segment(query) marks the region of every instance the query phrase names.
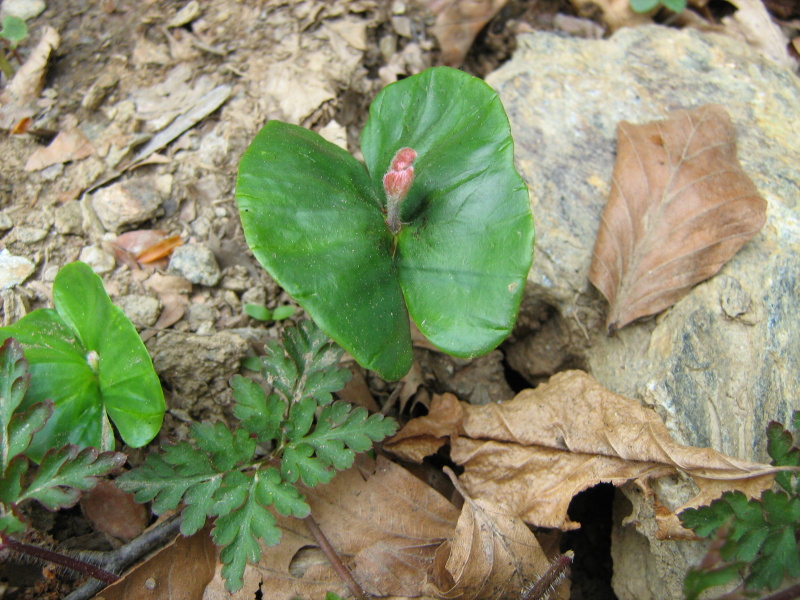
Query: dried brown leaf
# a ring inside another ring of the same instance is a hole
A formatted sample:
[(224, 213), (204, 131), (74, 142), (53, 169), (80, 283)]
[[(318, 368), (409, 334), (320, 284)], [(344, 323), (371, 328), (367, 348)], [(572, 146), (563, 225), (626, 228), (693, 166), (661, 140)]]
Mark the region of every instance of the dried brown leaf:
[(59, 133), (48, 146), (38, 148), (28, 159), (24, 167), (25, 171), (38, 171), (55, 164), (61, 164), (86, 158), (95, 152), (94, 148), (90, 142), (79, 129), (72, 129)]
[[(775, 468), (726, 456), (711, 449), (682, 446), (672, 441), (666, 427), (654, 411), (604, 388), (590, 376), (580, 371), (567, 371), (553, 376), (549, 382), (534, 389), (521, 392), (511, 401), (478, 406), (461, 403), (463, 418), (459, 425), (435, 423), (429, 414), (427, 427), (421, 418), (413, 420), (383, 447), (404, 458), (415, 459), (420, 453), (420, 447), (434, 439), (450, 437), (458, 427), (462, 432), (451, 444), (451, 458), (466, 469), (460, 479), (465, 488), (474, 498), (490, 500), (529, 523), (539, 526), (572, 529), (579, 525), (568, 519), (567, 510), (571, 498), (580, 491), (604, 481), (619, 485), (631, 480), (646, 484), (647, 480), (675, 474), (679, 470), (692, 477), (700, 490), (699, 495), (685, 507), (717, 497), (726, 489), (739, 489), (751, 496), (770, 486)], [(432, 414), (453, 415), (452, 407), (442, 409), (439, 405), (452, 403), (450, 398), (436, 397), (431, 408)]]
[(150, 517), (149, 509), (145, 505), (134, 502), (133, 495), (118, 488), (114, 481), (108, 480), (100, 480), (95, 487), (81, 497), (80, 504), (83, 514), (92, 524), (95, 529), (123, 541), (127, 542), (139, 536), (145, 529)]
[(452, 0), (448, 2), (437, 0), (428, 3), (431, 10), (437, 17), (435, 24), (431, 29), (440, 46), (442, 63), (449, 66), (458, 67), (462, 64), (475, 38), (480, 31), (502, 8), (509, 0)]
[(453, 394), (448, 393), (441, 396), (434, 396), (428, 415), (411, 420), (407, 425), (392, 438), (384, 442), (384, 448), (412, 462), (421, 462), (424, 457), (434, 454), (450, 440), (452, 444), (461, 430), (461, 423), (464, 417), (464, 411), (461, 404)]
[(189, 537), (178, 536), (176, 540), (133, 569), (119, 581), (104, 589), (97, 597), (107, 600), (174, 600), (178, 599), (199, 600), (203, 597), (204, 590), (213, 576), (216, 557), (215, 547), (209, 535), (210, 527), (206, 528)]
[(453, 540), (447, 545), (443, 545), (440, 550), (449, 554), (445, 563), (446, 575), (438, 578), (448, 584), (432, 590), (432, 594), (439, 598), (468, 600), (509, 598), (518, 597), (526, 585), (536, 580), (547, 570), (549, 563), (536, 538), (520, 518), (503, 510), (500, 506), (486, 499), (472, 499), (459, 485), (453, 474), (448, 472), (464, 498), (464, 503)]
[(640, 125), (621, 122), (617, 128), (618, 145), (611, 192), (603, 214), (595, 245), (589, 278), (611, 304), (606, 324), (610, 333), (640, 317), (654, 314), (671, 306), (690, 291), (691, 287), (712, 276), (748, 241), (758, 233), (766, 220), (766, 203), (741, 167), (736, 155), (735, 133), (727, 112), (718, 105), (707, 105), (696, 109), (676, 112), (668, 119)]
[(39, 98), (45, 83), (45, 77), (50, 57), (53, 51), (60, 46), (60, 36), (54, 28), (47, 26), (43, 31), (41, 38), (25, 62), (16, 73), (13, 78), (8, 84), (5, 91), (10, 97), (14, 104), (21, 106), (32, 102)]
[[(375, 463), (362, 455), (352, 469), (339, 474), (330, 484), (302, 490), (321, 529), (366, 591), (377, 596), (424, 597), (426, 582), (437, 548), (453, 535), (459, 511), (440, 495), (400, 467), (380, 457)], [(326, 561), (299, 561), (307, 556), (307, 550), (318, 546), (302, 520), (275, 515), (283, 534), (281, 543), (274, 547), (264, 548), (259, 566), (246, 566), (243, 589), (231, 596), (226, 590), (218, 569), (204, 596), (205, 600), (223, 599), (228, 600), (251, 599), (258, 590), (269, 590), (269, 600), (300, 598), (323, 598), (328, 590), (346, 597), (347, 591)]]
[(169, 257), (174, 249), (182, 245), (183, 241), (180, 235), (174, 235), (153, 244), (143, 250), (136, 255), (136, 260), (141, 263), (147, 264), (155, 262)]

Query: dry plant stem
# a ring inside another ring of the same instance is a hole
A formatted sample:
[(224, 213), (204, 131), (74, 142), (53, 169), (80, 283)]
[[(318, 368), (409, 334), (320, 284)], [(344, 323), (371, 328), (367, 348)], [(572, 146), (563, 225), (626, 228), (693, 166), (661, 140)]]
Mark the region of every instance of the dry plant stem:
[(525, 590), (521, 596), (520, 600), (542, 600), (549, 597), (554, 588), (564, 577), (573, 561), (574, 553), (568, 550), (566, 553), (554, 559), (547, 571), (531, 586)]
[(303, 519), (311, 533), (323, 551), (331, 565), (346, 586), (357, 600), (368, 600), (368, 597), (364, 591), (341, 560), (339, 556), (311, 514)]
[[(142, 535), (114, 551), (97, 553), (97, 562), (109, 569), (121, 572), (146, 555), (156, 549), (169, 543), (178, 532), (182, 521), (181, 514), (177, 514), (146, 531)], [(63, 600), (88, 600), (108, 584), (95, 580), (90, 580), (67, 596)]]
[(2, 544), (15, 552), (53, 563), (77, 572), (82, 573), (107, 584), (116, 582), (120, 577), (97, 566), (58, 552), (25, 543), (3, 536), (2, 540)]

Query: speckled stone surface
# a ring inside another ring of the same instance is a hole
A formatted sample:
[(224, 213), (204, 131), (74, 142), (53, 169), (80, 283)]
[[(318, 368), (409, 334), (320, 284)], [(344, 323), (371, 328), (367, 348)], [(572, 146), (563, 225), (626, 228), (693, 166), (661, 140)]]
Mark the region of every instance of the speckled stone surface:
[[(583, 366), (610, 389), (655, 407), (679, 443), (711, 447), (740, 458), (767, 461), (764, 428), (771, 419), (788, 419), (792, 409), (800, 409), (800, 90), (800, 82), (794, 74), (765, 60), (739, 41), (716, 35), (653, 26), (619, 30), (610, 40), (587, 41), (545, 33), (522, 35), (514, 59), (486, 79), (499, 93), (510, 118), (519, 168), (529, 186), (537, 233), (536, 247), (519, 326), (537, 333), (507, 348), (511, 365), (532, 377), (543, 375), (540, 365)], [(616, 124), (621, 120), (640, 123), (665, 117), (670, 110), (696, 107), (715, 102), (727, 108), (736, 129), (740, 162), (768, 203), (767, 225), (715, 277), (695, 287), (689, 295), (655, 319), (640, 320), (608, 338), (602, 327), (607, 305), (587, 279), (594, 240), (610, 186), (616, 146)], [(671, 578), (656, 585), (628, 589), (615, 574), (615, 587), (620, 600), (680, 597), (678, 576), (700, 549), (680, 553), (648, 537), (652, 559), (645, 567), (654, 578)], [(616, 533), (615, 565), (640, 560), (641, 547), (625, 556), (619, 545), (625, 531), (621, 524)], [(663, 485), (661, 501), (669, 505), (683, 502), (685, 484)], [(647, 520), (647, 503), (630, 492), (635, 520)], [(646, 523), (639, 526), (640, 533), (650, 533)]]

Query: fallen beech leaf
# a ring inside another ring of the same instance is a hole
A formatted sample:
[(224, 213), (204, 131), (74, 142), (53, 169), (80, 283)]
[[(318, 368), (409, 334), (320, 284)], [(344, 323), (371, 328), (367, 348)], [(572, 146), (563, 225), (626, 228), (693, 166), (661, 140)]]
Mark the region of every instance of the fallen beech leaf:
[(173, 250), (184, 243), (180, 235), (174, 235), (155, 243), (141, 251), (136, 256), (137, 261), (145, 264), (152, 263), (170, 256)]
[[(435, 423), (430, 416), (410, 421), (396, 436), (385, 443), (384, 448), (403, 458), (416, 459), (425, 444), (433, 445), (436, 439), (457, 436), (451, 443), (451, 458), (466, 469), (459, 481), (474, 498), (490, 500), (529, 523), (539, 526), (573, 529), (580, 525), (569, 520), (566, 511), (574, 494), (602, 482), (610, 482), (618, 486), (633, 479), (645, 488), (648, 480), (675, 474), (679, 470), (692, 477), (700, 491), (697, 497), (674, 512), (719, 496), (726, 489), (739, 489), (752, 496), (770, 487), (776, 467), (730, 458), (711, 449), (682, 446), (672, 441), (666, 427), (654, 411), (604, 388), (589, 375), (580, 371), (568, 371), (557, 374), (534, 390), (524, 390), (511, 401), (480, 406), (459, 403), (464, 414), (460, 423), (453, 423), (452, 397), (434, 397), (430, 415), (443, 414), (452, 420), (448, 423)], [(428, 432), (419, 422), (428, 418)]]
[[(330, 484), (302, 490), (320, 527), (368, 594), (414, 598), (424, 597), (426, 582), (437, 548), (453, 535), (459, 511), (440, 495), (400, 467), (379, 456), (377, 463), (360, 454), (354, 467), (337, 475)], [(244, 575), (244, 588), (232, 595), (225, 590), (219, 566), (203, 600), (229, 600), (252, 599), (258, 590), (267, 591), (270, 600), (289, 600), (295, 598), (323, 598), (328, 590), (346, 596), (348, 592), (326, 561), (303, 561), (301, 569), (297, 564), (317, 544), (303, 521), (274, 514), (284, 536), (278, 546), (262, 548), (262, 557), (258, 566), (247, 565)]]
[(96, 486), (82, 496), (80, 503), (83, 514), (92, 524), (95, 529), (120, 540), (127, 542), (139, 536), (144, 530), (149, 522), (150, 512), (143, 504), (136, 503), (133, 498), (133, 494), (120, 490), (112, 480), (100, 480)]
[[(584, 15), (595, 14), (599, 11), (602, 16), (602, 20), (612, 32), (623, 27), (632, 27), (652, 23), (652, 19), (647, 13), (643, 14), (637, 13), (632, 10), (630, 6), (630, 0), (569, 0), (578, 13)], [(655, 10), (648, 12), (651, 15), (657, 11)]]
[(33, 121), (32, 121), (31, 117), (23, 117), (10, 129), (9, 133), (12, 135), (22, 135), (28, 131)]
[(163, 230), (133, 230), (120, 235), (113, 241), (116, 245), (130, 253), (135, 257), (146, 249), (164, 240), (167, 236), (167, 232)]
[(189, 537), (177, 536), (175, 541), (158, 552), (126, 574), (117, 582), (102, 590), (95, 598), (107, 600), (174, 600), (178, 599), (199, 600), (213, 575), (216, 558), (216, 550), (209, 534), (210, 525)]
[(549, 563), (536, 538), (519, 517), (508, 513), (491, 501), (483, 499), (474, 500), (461, 488), (452, 471), (446, 470), (465, 500), (452, 542), (441, 546), (439, 551), (448, 553), (446, 564), (447, 573), (437, 577), (446, 584), (446, 588), (439, 584), (433, 595), (440, 598), (456, 598), (463, 600), (514, 598), (519, 596), (526, 585), (537, 580), (549, 568)]
[(456, 439), (458, 434), (462, 433), (461, 426), (464, 416), (464, 410), (455, 395), (448, 393), (441, 396), (435, 396), (429, 410), (428, 415), (410, 420), (395, 436), (384, 442), (384, 449), (394, 453), (411, 462), (421, 462), (424, 457), (434, 454), (449, 441), (451, 445)]
[(482, 28), (498, 13), (508, 0), (451, 0), (447, 2), (437, 1), (429, 2), (431, 12), (437, 16), (435, 24), (431, 29), (439, 44), (441, 51), (441, 60), (444, 65), (455, 67), (461, 66), (475, 38)]
[(611, 190), (596, 239), (589, 278), (611, 304), (606, 324), (610, 333), (640, 317), (654, 314), (671, 306), (690, 291), (691, 287), (715, 274), (748, 241), (758, 233), (766, 220), (766, 203), (740, 165), (736, 155), (735, 133), (729, 117), (721, 106), (707, 105), (693, 110), (676, 112), (666, 120), (636, 126), (623, 121), (617, 126), (618, 146)]
[(94, 153), (94, 147), (78, 128), (60, 132), (48, 146), (38, 148), (29, 158), (24, 166), (25, 172), (38, 171), (55, 164), (59, 164), (83, 159)]
[(45, 76), (50, 56), (53, 50), (57, 49), (60, 43), (60, 36), (54, 28), (47, 26), (43, 31), (41, 38), (25, 62), (19, 69), (6, 87), (5, 91), (11, 98), (14, 104), (21, 106), (34, 101), (39, 98), (45, 83)]

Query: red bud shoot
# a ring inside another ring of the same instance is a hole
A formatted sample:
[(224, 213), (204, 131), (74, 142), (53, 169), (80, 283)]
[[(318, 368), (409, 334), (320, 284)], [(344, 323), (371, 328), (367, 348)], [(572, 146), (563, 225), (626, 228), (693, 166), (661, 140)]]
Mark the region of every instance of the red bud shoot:
[(387, 200), (387, 212), (386, 223), (393, 235), (397, 235), (400, 230), (402, 224), (399, 219), (399, 212), (400, 204), (406, 196), (414, 180), (414, 171), (413, 164), (417, 156), (416, 150), (406, 147), (398, 150), (391, 162), (389, 169), (383, 178), (383, 184)]

